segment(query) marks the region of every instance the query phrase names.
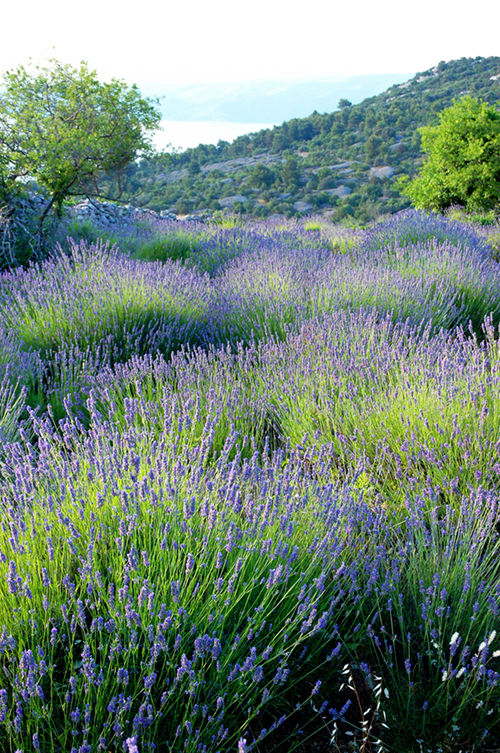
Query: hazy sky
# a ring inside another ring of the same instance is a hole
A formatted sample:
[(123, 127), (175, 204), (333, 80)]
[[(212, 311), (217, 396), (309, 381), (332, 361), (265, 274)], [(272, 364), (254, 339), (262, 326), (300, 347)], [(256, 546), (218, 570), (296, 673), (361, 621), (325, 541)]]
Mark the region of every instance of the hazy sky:
[(38, 62), (51, 57), (75, 64), (84, 58), (103, 80), (116, 77), (137, 85), (242, 80), (265, 78), (300, 78), (425, 70), (443, 60), (465, 57), (500, 55), (500, 2), (496, 0), (476, 0), (458, 5), (455, 0), (419, 0), (410, 4), (399, 0), (305, 0), (295, 4), (289, 0), (86, 0), (15, 0), (2, 3), (1, 18), (0, 73), (33, 59)]

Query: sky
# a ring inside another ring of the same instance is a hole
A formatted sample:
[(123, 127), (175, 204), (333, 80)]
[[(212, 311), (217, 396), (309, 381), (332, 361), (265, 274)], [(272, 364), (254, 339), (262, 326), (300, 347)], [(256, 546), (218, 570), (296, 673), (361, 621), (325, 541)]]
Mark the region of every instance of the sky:
[(166, 0), (80, 0), (74, 3), (67, 0), (19, 0), (2, 4), (1, 19), (0, 74), (32, 60), (42, 64), (52, 57), (74, 65), (85, 59), (103, 81), (115, 77), (140, 86), (157, 87), (160, 94), (162, 85), (234, 81), (274, 78), (296, 79), (426, 70), (439, 62), (464, 57), (500, 55), (500, 2), (496, 0), (476, 0), (458, 5), (455, 0), (423, 0), (409, 4), (396, 0), (310, 0), (294, 4), (289, 0)]

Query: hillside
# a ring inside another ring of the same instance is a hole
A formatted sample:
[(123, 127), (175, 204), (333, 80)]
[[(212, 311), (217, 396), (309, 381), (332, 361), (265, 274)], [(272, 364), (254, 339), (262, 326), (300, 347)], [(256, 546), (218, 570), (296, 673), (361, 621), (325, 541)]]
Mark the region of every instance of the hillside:
[(292, 119), (276, 127), (240, 137), (231, 143), (221, 142), (216, 146), (202, 145), (178, 154), (160, 154), (130, 166), (123, 177), (123, 198), (136, 204), (158, 210), (169, 209), (181, 214), (207, 210), (227, 210), (255, 217), (264, 217), (276, 214), (291, 216), (310, 212), (327, 214), (337, 221), (351, 218), (364, 222), (382, 214), (392, 213), (408, 206), (408, 199), (401, 197), (394, 183), (400, 174), (414, 175), (422, 158), (417, 127), (436, 122), (439, 111), (451, 105), (454, 99), (468, 93), (494, 104), (500, 102), (500, 57), (483, 58), (479, 57), (443, 63), (356, 105), (351, 105), (346, 101), (340, 110), (324, 114), (315, 111), (309, 117)]

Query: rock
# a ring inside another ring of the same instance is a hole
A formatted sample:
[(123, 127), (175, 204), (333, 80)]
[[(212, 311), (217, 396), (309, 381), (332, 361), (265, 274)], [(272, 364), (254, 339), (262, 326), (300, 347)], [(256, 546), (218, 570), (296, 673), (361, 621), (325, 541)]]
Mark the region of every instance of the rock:
[(393, 167), (389, 166), (381, 166), (379, 167), (374, 167), (370, 168), (370, 174), (375, 177), (382, 179), (388, 178), (392, 176), (395, 171)]
[(239, 202), (244, 203), (248, 201), (247, 197), (243, 195), (237, 194), (239, 195), (234, 195), (225, 197), (219, 199), (220, 206), (226, 208), (234, 206), (234, 204), (239, 203)]
[[(69, 219), (73, 218), (94, 223), (104, 229), (109, 228), (126, 227), (132, 225), (138, 221), (172, 222), (180, 219), (172, 207), (157, 211), (143, 207), (137, 207), (130, 204), (118, 204), (101, 200), (85, 198), (72, 205), (66, 206), (65, 215)], [(27, 192), (18, 201), (18, 212), (38, 215), (47, 205), (48, 199), (35, 192)], [(190, 221), (205, 222), (211, 220), (212, 214), (208, 209), (200, 209), (187, 216)], [(229, 197), (240, 200), (246, 201), (246, 197)]]
[[(323, 192), (333, 196), (342, 197), (349, 195), (352, 191), (352, 189), (345, 185), (341, 185), (337, 187), (329, 189), (325, 189)], [(321, 193), (321, 191), (318, 192)]]
[(297, 201), (293, 204), (293, 208), (297, 211), (302, 212), (306, 212), (311, 210), (312, 209), (312, 205), (305, 201), (301, 200), (298, 201)]
[[(120, 205), (98, 200), (91, 200), (87, 198), (69, 208), (68, 213), (73, 216), (93, 222), (104, 227), (126, 226), (138, 221), (150, 220), (167, 221), (175, 221), (181, 218), (170, 209), (162, 210), (158, 212), (147, 208), (135, 207), (129, 204), (125, 205)], [(195, 214), (186, 216), (190, 220), (201, 222), (209, 219), (210, 215), (205, 211), (201, 211)]]
[(200, 216), (193, 214), (185, 214), (187, 215), (180, 216), (176, 216), (176, 220), (183, 222), (203, 222), (203, 220)]
[(353, 160), (349, 160), (342, 162), (327, 166), (328, 168), (333, 169), (340, 170), (344, 170), (348, 169), (353, 162)]

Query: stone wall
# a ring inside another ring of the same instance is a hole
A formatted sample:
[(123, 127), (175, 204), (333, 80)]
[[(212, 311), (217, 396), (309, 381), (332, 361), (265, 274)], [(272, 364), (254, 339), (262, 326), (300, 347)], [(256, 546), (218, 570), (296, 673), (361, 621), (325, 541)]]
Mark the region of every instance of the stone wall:
[(70, 207), (68, 213), (82, 220), (89, 220), (102, 226), (113, 227), (126, 225), (138, 220), (145, 219), (160, 219), (175, 220), (179, 219), (177, 215), (167, 211), (156, 212), (152, 210), (143, 208), (138, 208), (131, 205), (120, 205), (109, 202), (95, 200), (87, 198)]

